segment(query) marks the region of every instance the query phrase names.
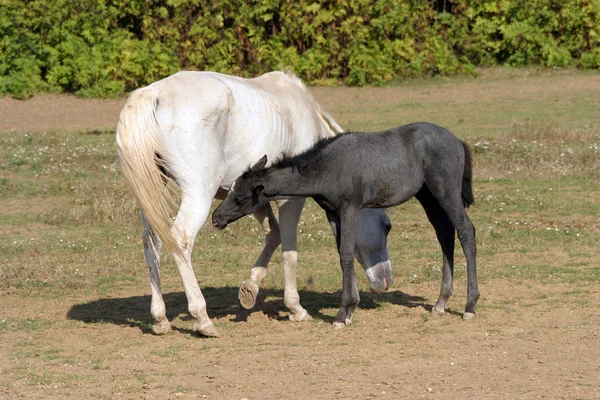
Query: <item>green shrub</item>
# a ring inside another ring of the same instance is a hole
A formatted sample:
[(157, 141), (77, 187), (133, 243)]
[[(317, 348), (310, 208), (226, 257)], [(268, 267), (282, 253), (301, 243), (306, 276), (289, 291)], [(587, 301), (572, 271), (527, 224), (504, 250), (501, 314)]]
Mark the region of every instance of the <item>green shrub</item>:
[(0, 95), (8, 94), (18, 98), (25, 98), (40, 91), (71, 92), (84, 96), (113, 97), (162, 78), (182, 69), (210, 70), (245, 76), (253, 76), (273, 69), (291, 69), (308, 82), (329, 84), (344, 83), (351, 85), (381, 84), (397, 76), (472, 74), (475, 66), (506, 65), (518, 67), (533, 64), (558, 67), (600, 68), (600, 0), (350, 0), (346, 1), (300, 0), (0, 0)]

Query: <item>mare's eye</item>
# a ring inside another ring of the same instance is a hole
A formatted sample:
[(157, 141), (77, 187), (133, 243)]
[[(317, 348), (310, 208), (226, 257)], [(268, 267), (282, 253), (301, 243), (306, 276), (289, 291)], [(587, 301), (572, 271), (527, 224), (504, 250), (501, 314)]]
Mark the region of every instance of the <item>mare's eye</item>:
[(392, 224), (390, 222), (386, 222), (388, 223), (385, 223), (386, 232), (388, 233), (390, 232), (392, 228)]

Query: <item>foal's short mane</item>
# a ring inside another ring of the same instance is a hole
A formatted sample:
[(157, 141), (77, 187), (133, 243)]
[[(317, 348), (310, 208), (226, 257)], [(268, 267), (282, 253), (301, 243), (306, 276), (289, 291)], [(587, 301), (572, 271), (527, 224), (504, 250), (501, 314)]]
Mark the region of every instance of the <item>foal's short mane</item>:
[(338, 135), (322, 139), (317, 142), (310, 148), (301, 153), (291, 157), (285, 156), (279, 162), (264, 170), (256, 170), (248, 169), (243, 173), (242, 177), (247, 178), (259, 177), (263, 175), (264, 171), (271, 169), (278, 169), (290, 167), (297, 169), (300, 174), (310, 171), (318, 166), (323, 157), (322, 150), (342, 137), (352, 134), (356, 132), (343, 132)]
[(291, 157), (285, 156), (283, 158), (279, 163), (275, 164), (279, 167), (283, 168), (296, 166), (297, 167), (308, 165), (308, 166), (317, 164), (322, 159), (322, 150), (338, 140), (342, 137), (352, 134), (354, 132), (344, 132), (337, 135), (319, 140), (310, 148), (301, 153)]

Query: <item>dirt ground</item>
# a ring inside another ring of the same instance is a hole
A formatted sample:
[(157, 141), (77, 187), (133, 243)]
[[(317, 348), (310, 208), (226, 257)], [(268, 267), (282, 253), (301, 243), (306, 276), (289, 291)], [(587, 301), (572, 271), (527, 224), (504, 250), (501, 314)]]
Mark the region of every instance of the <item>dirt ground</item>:
[[(263, 301), (254, 313), (210, 303), (224, 299), (236, 302), (236, 288), (218, 288), (206, 291), (209, 311), (222, 337), (207, 340), (190, 334), (192, 323), (186, 312), (185, 295), (180, 291), (166, 295), (168, 312), (173, 321), (174, 333), (161, 337), (152, 335), (148, 326), (138, 321), (148, 321), (149, 290), (117, 290), (102, 298), (80, 295), (58, 299), (20, 296), (16, 288), (0, 294), (0, 320), (47, 319), (55, 321), (39, 329), (7, 326), (24, 357), (0, 348), (0, 371), (10, 371), (11, 387), (0, 387), (0, 400), (12, 398), (239, 399), (600, 399), (600, 288), (592, 283), (578, 287), (562, 283), (540, 285), (530, 281), (516, 282), (508, 278), (480, 284), (481, 297), (478, 318), (465, 322), (459, 317), (466, 298), (464, 281), (456, 282), (449, 313), (437, 319), (428, 314), (437, 294), (439, 282), (413, 284), (398, 281), (391, 292), (379, 297), (365, 293), (353, 324), (344, 330), (332, 330), (327, 316), (308, 323), (291, 323), (284, 318), (281, 290), (272, 294), (280, 299)], [(0, 131), (74, 131), (114, 129), (124, 100), (85, 100), (63, 95), (43, 95), (24, 101), (0, 98)], [(316, 97), (331, 109), (327, 99), (318, 98), (326, 91), (315, 90)], [(41, 370), (44, 365), (53, 365), (48, 377)], [(89, 322), (100, 312), (104, 323)], [(31, 384), (37, 378), (41, 384)]]

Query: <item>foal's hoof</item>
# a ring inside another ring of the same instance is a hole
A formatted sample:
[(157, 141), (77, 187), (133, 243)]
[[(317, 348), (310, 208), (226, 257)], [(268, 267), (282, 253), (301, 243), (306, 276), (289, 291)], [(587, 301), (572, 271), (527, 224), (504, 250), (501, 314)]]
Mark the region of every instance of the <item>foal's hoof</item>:
[(346, 327), (346, 324), (343, 322), (333, 322), (332, 327), (335, 329), (341, 329)]
[(169, 321), (165, 320), (160, 322), (155, 322), (152, 327), (152, 330), (154, 334), (159, 335), (166, 335), (171, 329), (171, 325)]
[(251, 309), (255, 306), (257, 297), (259, 292), (259, 287), (257, 283), (251, 280), (246, 280), (241, 283), (238, 295), (239, 300), (242, 306), (246, 309)]
[(207, 323), (209, 324), (205, 324), (201, 325), (198, 323), (195, 324), (193, 329), (197, 333), (202, 336), (207, 337), (219, 337), (219, 334), (212, 322)]
[(462, 319), (465, 320), (471, 320), (475, 318), (476, 316), (476, 314), (471, 312), (466, 312), (466, 310), (463, 314)]
[(288, 317), (290, 321), (295, 322), (308, 321), (313, 319), (308, 313), (306, 310), (302, 309), (302, 311), (295, 313), (290, 313)]
[(346, 318), (344, 322), (334, 321), (332, 325), (334, 329), (341, 329), (345, 327), (351, 323), (352, 322), (352, 317), (346, 317)]

